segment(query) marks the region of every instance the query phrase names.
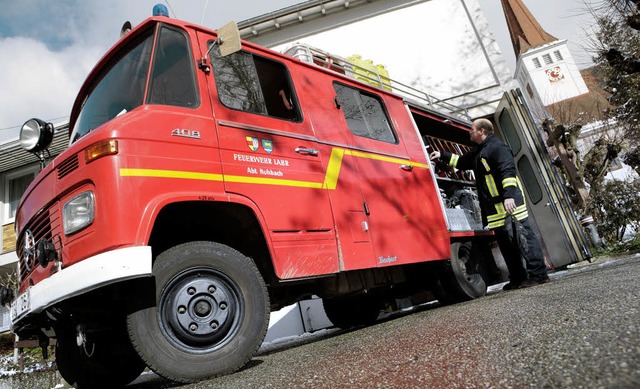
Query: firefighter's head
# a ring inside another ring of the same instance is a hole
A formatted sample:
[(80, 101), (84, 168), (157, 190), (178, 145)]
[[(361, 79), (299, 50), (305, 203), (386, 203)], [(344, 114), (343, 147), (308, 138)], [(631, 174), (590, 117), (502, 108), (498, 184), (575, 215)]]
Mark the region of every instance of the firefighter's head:
[(493, 133), (494, 129), (492, 124), (489, 120), (481, 118), (474, 121), (471, 128), (470, 135), (470, 140), (475, 143), (479, 144), (482, 143), (487, 136)]

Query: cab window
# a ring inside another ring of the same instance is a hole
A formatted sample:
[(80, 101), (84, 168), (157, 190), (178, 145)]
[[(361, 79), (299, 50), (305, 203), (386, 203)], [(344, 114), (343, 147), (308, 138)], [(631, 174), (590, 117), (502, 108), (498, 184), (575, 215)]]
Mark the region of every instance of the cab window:
[(240, 51), (224, 57), (220, 55), (219, 47), (215, 46), (211, 51), (210, 59), (213, 69), (220, 101), (228, 108), (289, 120), (299, 120), (300, 117), (287, 69), (283, 64), (244, 51)]
[(334, 82), (334, 87), (337, 97), (337, 102), (347, 122), (349, 130), (355, 135), (385, 142), (392, 143), (397, 143), (397, 139), (379, 97), (361, 90), (340, 84)]
[(155, 52), (147, 103), (193, 108), (199, 105), (199, 102), (195, 79), (194, 67), (190, 53), (187, 36), (183, 32), (164, 27), (159, 32), (158, 44)]
[(117, 116), (128, 112), (141, 105), (142, 105), (153, 43), (153, 30), (149, 30), (143, 35), (135, 43), (122, 53), (121, 57), (112, 63), (104, 70), (83, 100), (83, 104), (73, 127), (71, 138), (71, 144), (93, 130)]

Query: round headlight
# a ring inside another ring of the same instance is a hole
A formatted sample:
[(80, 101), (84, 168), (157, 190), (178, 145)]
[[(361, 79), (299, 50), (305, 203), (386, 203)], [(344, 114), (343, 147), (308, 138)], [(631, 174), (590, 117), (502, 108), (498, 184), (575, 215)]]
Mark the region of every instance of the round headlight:
[(45, 149), (50, 145), (53, 138), (53, 126), (51, 123), (47, 123), (39, 119), (33, 119), (29, 120), (23, 124), (20, 133), (20, 143), (23, 149), (29, 152), (35, 153)]

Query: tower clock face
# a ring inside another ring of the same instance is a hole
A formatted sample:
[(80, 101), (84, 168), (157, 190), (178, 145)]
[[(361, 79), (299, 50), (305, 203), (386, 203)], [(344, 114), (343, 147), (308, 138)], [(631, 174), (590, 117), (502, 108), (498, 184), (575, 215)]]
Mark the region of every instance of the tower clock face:
[(550, 82), (553, 82), (558, 81), (564, 78), (563, 72), (559, 66), (555, 66), (555, 67), (545, 70), (547, 76)]

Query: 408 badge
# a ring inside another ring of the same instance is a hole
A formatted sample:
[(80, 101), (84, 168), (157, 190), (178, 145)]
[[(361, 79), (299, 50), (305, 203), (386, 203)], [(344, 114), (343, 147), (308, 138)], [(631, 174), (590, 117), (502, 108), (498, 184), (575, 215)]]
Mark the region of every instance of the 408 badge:
[(184, 137), (188, 138), (197, 139), (201, 139), (201, 135), (199, 131), (195, 130), (185, 129), (181, 129), (177, 128), (173, 130), (172, 129), (171, 135), (174, 136)]

